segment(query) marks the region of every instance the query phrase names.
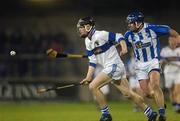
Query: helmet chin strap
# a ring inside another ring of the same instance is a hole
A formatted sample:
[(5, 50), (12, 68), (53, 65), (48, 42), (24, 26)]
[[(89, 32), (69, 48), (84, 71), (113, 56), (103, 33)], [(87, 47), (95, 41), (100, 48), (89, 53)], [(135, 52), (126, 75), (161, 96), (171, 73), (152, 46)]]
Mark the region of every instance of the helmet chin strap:
[(141, 29), (141, 25), (144, 23), (139, 23), (138, 25), (138, 22), (135, 22), (135, 25), (138, 30), (139, 30)]
[(143, 23), (138, 24), (138, 22), (135, 22), (136, 29), (137, 27), (139, 29), (142, 24)]

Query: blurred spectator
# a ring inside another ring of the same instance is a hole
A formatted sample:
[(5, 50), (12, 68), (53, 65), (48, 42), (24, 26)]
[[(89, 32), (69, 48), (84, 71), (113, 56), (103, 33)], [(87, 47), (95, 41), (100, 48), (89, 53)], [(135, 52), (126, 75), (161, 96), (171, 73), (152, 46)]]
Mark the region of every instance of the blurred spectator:
[(170, 95), (170, 99), (172, 103), (174, 110), (175, 111), (180, 113), (180, 47), (174, 47), (172, 43), (174, 41), (169, 40), (169, 46), (164, 47), (161, 51), (161, 58), (162, 56), (161, 64), (164, 64), (164, 70), (165, 86), (169, 91)]

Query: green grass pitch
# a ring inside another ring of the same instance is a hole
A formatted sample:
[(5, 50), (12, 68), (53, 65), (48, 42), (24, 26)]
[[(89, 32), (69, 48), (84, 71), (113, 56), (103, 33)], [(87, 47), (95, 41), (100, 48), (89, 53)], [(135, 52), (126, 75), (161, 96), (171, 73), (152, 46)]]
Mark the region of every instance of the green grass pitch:
[[(101, 114), (94, 103), (90, 103), (68, 102), (28, 102), (19, 103), (1, 102), (0, 105), (0, 121), (99, 121), (100, 114)], [(142, 112), (138, 113), (132, 112), (132, 104), (129, 102), (124, 101), (121, 101), (117, 102), (110, 102), (109, 105), (110, 110), (113, 117), (113, 121), (147, 121), (147, 119)], [(180, 114), (177, 114), (172, 111), (172, 107), (168, 102), (167, 115), (167, 121), (180, 121)]]

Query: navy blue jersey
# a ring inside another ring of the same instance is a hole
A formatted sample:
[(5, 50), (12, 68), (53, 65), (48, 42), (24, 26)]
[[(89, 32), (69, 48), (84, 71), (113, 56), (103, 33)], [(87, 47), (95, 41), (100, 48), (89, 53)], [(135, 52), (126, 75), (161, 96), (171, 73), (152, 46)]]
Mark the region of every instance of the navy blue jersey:
[(163, 25), (156, 25), (152, 24), (144, 23), (144, 26), (139, 32), (135, 33), (131, 31), (127, 31), (124, 36), (128, 47), (132, 47), (134, 50), (134, 54), (136, 59), (140, 61), (145, 62), (152, 60), (154, 58), (159, 58), (160, 52), (160, 46), (159, 37), (163, 35), (169, 34), (170, 28), (169, 26)]

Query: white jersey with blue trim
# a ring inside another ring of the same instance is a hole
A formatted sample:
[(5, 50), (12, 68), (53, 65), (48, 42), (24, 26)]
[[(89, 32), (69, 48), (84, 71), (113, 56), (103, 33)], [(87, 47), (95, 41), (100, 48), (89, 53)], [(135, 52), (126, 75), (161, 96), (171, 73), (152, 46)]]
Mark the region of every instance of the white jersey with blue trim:
[[(164, 58), (173, 57), (179, 57), (180, 59), (180, 47), (178, 47), (174, 49), (172, 49), (168, 46), (167, 46), (163, 48), (162, 49), (160, 54), (162, 59)], [(180, 61), (170, 61), (170, 64), (167, 66), (171, 66), (171, 63), (177, 65), (179, 65), (180, 67)]]
[(143, 62), (146, 62), (151, 60), (155, 58), (158, 58), (159, 60), (160, 54), (160, 43), (159, 38), (162, 34), (163, 35), (169, 34), (170, 28), (169, 26), (163, 25), (158, 25), (146, 23), (144, 23), (144, 25), (142, 29), (138, 32), (136, 33), (131, 31), (127, 31), (124, 36), (128, 47), (133, 47), (134, 51), (134, 54), (136, 58), (136, 60)]
[(115, 33), (104, 31), (99, 31), (95, 30), (90, 39), (87, 36), (85, 39), (85, 46), (86, 44), (87, 53), (89, 60), (89, 65), (95, 67), (97, 63), (103, 66), (103, 67), (107, 67), (108, 66), (117, 63), (115, 64), (122, 62), (115, 46), (114, 47), (114, 42), (119, 42), (124, 39), (123, 35), (119, 33)]

